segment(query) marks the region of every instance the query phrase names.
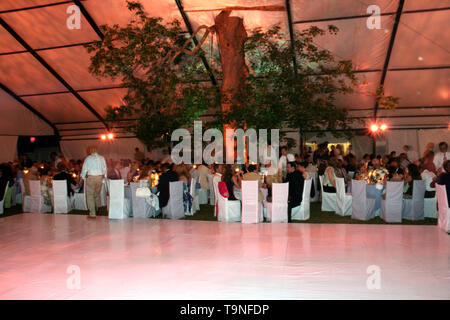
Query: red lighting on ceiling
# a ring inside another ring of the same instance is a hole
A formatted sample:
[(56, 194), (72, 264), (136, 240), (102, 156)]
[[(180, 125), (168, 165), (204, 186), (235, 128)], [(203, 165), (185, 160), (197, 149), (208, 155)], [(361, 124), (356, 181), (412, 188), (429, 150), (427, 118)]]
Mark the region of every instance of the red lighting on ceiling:
[(386, 124), (382, 124), (380, 127), (380, 128), (382, 131), (386, 131), (388, 128)]
[(107, 138), (105, 134), (103, 134), (100, 136), (101, 140), (106, 140), (106, 138)]
[(108, 133), (107, 136), (108, 139), (110, 140), (114, 139), (114, 134), (112, 133)]
[(30, 142), (33, 143), (37, 140), (36, 139), (35, 137), (30, 137)]

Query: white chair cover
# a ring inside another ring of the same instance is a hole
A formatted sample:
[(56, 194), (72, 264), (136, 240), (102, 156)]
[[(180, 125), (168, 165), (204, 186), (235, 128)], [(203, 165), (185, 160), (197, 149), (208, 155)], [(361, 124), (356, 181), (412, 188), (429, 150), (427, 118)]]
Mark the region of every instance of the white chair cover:
[(286, 223), (288, 220), (288, 201), (289, 187), (289, 183), (272, 183), (272, 202), (267, 202), (266, 206), (267, 212), (267, 220), (271, 222), (282, 222)]
[(51, 212), (51, 206), (45, 204), (43, 198), (41, 194), (41, 188), (40, 181), (38, 180), (31, 180), (29, 181), (30, 187), (30, 212), (35, 213), (44, 213)]
[(189, 215), (193, 215), (194, 213), (200, 209), (199, 204), (199, 200), (198, 189), (196, 189), (196, 185), (198, 178), (191, 177), (190, 190), (189, 189), (192, 198), (192, 202), (191, 211), (190, 209)]
[(80, 210), (87, 211), (88, 209), (87, 205), (86, 190), (86, 185), (84, 180), (83, 191), (84, 192), (78, 193), (76, 192), (74, 195), (74, 207), (76, 210)]
[(145, 198), (137, 197), (136, 194), (137, 189), (141, 187), (149, 187), (148, 179), (144, 181), (135, 182), (131, 182), (130, 185), (132, 198), (131, 196), (131, 213), (134, 218), (146, 218), (150, 216), (151, 214), (151, 208), (149, 204), (147, 202)]
[(387, 181), (386, 186), (386, 190), (385, 199), (384, 196), (381, 200), (381, 207), (380, 216), (384, 221), (389, 222), (393, 222), (402, 223), (402, 213), (403, 195), (403, 191), (404, 185), (403, 181)]
[(219, 191), (218, 196), (218, 204), (219, 210), (218, 217), (218, 221), (225, 222), (237, 222), (241, 221), (241, 204), (239, 200), (228, 200), (228, 198), (223, 197)]
[(67, 181), (65, 180), (53, 180), (53, 212), (56, 213), (66, 213), (70, 212), (73, 208), (73, 198), (69, 197), (67, 194)]
[(107, 180), (105, 179), (103, 179), (101, 193), (101, 207), (107, 206), (107, 199), (108, 193), (107, 184)]
[(198, 189), (198, 194), (199, 204), (208, 204), (209, 198), (209, 190), (200, 188), (202, 189)]
[(309, 175), (311, 177), (315, 190), (314, 196), (312, 199), (309, 195), (310, 199), (310, 202), (318, 202), (319, 200), (319, 194), (320, 196), (318, 173), (317, 171), (313, 171), (315, 172), (310, 172)]
[(322, 198), (321, 209), (323, 211), (334, 211), (334, 212), (338, 211), (337, 206), (337, 200), (336, 193), (327, 193), (323, 191), (323, 181), (324, 177), (323, 176), (319, 176), (321, 191)]
[(436, 196), (432, 198), (424, 198), (424, 217), (431, 218), (438, 218), (437, 203), (437, 198)]
[(413, 190), (412, 199), (403, 199), (403, 203), (402, 214), (403, 219), (412, 220), (424, 220), (424, 203), (425, 185), (423, 180), (413, 180)]
[(126, 166), (127, 167), (124, 167), (119, 170), (121, 178), (122, 179), (125, 181), (128, 181), (128, 174), (130, 170), (130, 167)]
[(210, 188), (209, 197), (209, 204), (211, 205), (215, 205), (216, 201), (215, 200), (215, 195), (213, 183), (213, 176), (212, 174), (208, 174), (208, 180)]
[(376, 200), (372, 198), (367, 198), (366, 188), (367, 184), (365, 180), (352, 180), (352, 209), (351, 213), (352, 219), (354, 219), (366, 221), (375, 218), (375, 212)]
[(29, 195), (25, 195), (25, 185), (23, 179), (19, 179), (20, 189), (21, 187), (22, 203), (22, 208), (23, 212), (30, 212), (30, 204), (31, 198)]
[(241, 223), (257, 223), (261, 221), (262, 215), (262, 211), (261, 213), (262, 208), (258, 200), (258, 181), (242, 181), (242, 214)]
[(7, 192), (9, 186), (9, 182), (7, 182), (7, 185), (6, 185), (4, 193), (3, 198), (0, 202), (0, 214), (3, 214), (4, 212), (4, 204)]
[(125, 219), (129, 217), (131, 213), (131, 204), (130, 199), (125, 198), (124, 191), (124, 180), (108, 180), (109, 187), (108, 208), (108, 215), (109, 219)]
[(312, 180), (313, 179), (309, 178), (304, 181), (304, 185), (302, 199), (302, 203), (298, 206), (293, 208), (291, 214), (291, 219), (294, 220), (308, 220), (310, 217), (310, 195), (312, 184)]
[(438, 202), (439, 209), (438, 222), (438, 227), (448, 233), (450, 233), (450, 208), (448, 207), (448, 203), (449, 199), (447, 199), (447, 196), (446, 189), (445, 185), (440, 185), (436, 184), (436, 191)]
[(179, 219), (185, 217), (183, 202), (183, 181), (177, 181), (175, 182), (169, 182), (169, 200), (166, 206), (162, 208), (162, 212), (163, 216), (165, 216), (170, 219)]
[(337, 208), (336, 212), (338, 215), (345, 216), (351, 216), (352, 208), (352, 195), (347, 193), (346, 192), (345, 187), (345, 183), (344, 178), (335, 177), (336, 185), (336, 194)]

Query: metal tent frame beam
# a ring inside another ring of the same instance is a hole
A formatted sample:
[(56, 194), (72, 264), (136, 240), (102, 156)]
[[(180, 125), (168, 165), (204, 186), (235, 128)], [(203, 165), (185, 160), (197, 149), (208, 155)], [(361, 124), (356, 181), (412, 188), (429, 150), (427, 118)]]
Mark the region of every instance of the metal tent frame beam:
[(59, 131), (55, 125), (48, 119), (28, 103), (21, 98), (15, 93), (10, 89), (4, 85), (5, 84), (0, 83), (0, 89), (4, 91), (13, 98), (21, 104), (27, 109), (35, 115), (46, 123), (54, 130), (54, 134), (58, 137), (60, 136)]
[[(384, 85), (392, 52), (394, 45), (401, 17), (405, 0), (399, 0), (399, 2), (395, 18), (391, 35), (384, 64), (380, 80), (379, 86), (381, 89)], [(374, 119), (376, 122), (379, 105), (378, 101), (375, 102), (374, 111)]]
[(24, 48), (28, 50), (31, 55), (45, 68), (71, 93), (92, 113), (95, 117), (103, 123), (106, 128), (109, 128), (102, 116), (84, 99), (60, 76), (40, 55), (21, 37), (16, 33), (12, 27), (7, 24), (0, 16), (0, 25), (12, 35)]
[[(197, 47), (198, 41), (196, 37), (192, 35), (194, 32), (192, 26), (188, 17), (185, 11), (181, 2), (181, 0), (175, 0), (177, 6), (184, 22), (188, 31), (191, 36), (193, 36), (192, 39), (194, 43)], [(213, 73), (204, 55), (201, 55), (201, 59), (203, 64), (209, 75), (211, 83), (215, 86), (217, 86), (217, 82)]]

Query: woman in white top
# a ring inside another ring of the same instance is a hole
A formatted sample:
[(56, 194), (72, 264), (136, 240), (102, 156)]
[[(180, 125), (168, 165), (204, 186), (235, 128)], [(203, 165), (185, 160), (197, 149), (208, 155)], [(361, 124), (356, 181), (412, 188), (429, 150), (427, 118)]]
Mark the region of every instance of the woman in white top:
[(325, 168), (323, 183), (323, 191), (329, 193), (336, 193), (336, 183), (335, 179), (336, 179), (335, 171), (337, 168), (337, 162), (335, 158), (331, 158), (328, 162), (328, 165), (326, 169)]

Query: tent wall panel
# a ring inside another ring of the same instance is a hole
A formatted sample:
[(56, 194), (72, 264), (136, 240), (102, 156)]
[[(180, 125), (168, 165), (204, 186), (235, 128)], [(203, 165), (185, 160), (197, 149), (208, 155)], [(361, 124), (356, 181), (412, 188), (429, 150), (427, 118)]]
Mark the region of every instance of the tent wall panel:
[(0, 163), (11, 161), (12, 161), (17, 158), (17, 146), (18, 136), (4, 136), (0, 135)]

